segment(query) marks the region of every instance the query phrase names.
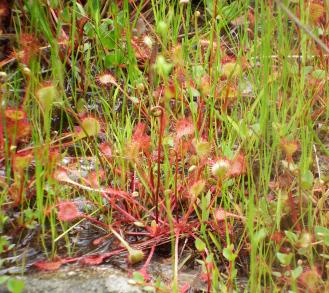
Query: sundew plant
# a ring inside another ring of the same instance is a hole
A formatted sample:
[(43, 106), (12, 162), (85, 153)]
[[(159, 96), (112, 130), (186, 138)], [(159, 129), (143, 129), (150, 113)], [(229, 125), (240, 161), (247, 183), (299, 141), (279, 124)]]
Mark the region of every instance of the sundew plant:
[[(192, 292), (193, 286), (180, 283), (180, 272), (192, 267), (198, 269), (204, 292), (328, 292), (329, 244), (329, 95), (328, 78), (329, 34), (329, 1), (313, 0), (201, 0), (197, 1), (143, 0), (33, 0), (1, 0), (0, 8), (0, 273), (6, 275), (15, 267), (22, 273), (32, 273), (38, 270), (53, 271), (70, 264), (95, 266), (119, 257), (132, 274), (132, 284), (154, 292)], [(149, 264), (160, 255), (171, 260), (173, 280), (161, 280), (149, 271)], [(1, 282), (14, 282), (9, 277)]]

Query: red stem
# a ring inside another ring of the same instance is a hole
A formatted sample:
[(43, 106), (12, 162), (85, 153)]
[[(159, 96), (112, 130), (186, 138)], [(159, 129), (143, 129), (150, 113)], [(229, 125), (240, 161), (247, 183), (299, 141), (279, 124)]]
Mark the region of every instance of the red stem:
[(162, 140), (162, 136), (164, 128), (163, 121), (164, 115), (164, 111), (163, 107), (159, 106), (155, 106), (157, 107), (153, 107), (152, 110), (154, 112), (159, 111), (161, 112), (160, 117), (160, 127), (158, 145), (158, 149), (157, 168), (157, 184), (155, 196), (155, 207), (156, 221), (157, 225), (159, 221), (159, 211), (158, 209), (159, 195), (160, 181), (161, 173), (160, 169), (161, 165), (161, 152)]
[(178, 189), (177, 191), (178, 187), (178, 154), (175, 150), (175, 189), (174, 191), (176, 203), (176, 218), (177, 224), (179, 221), (179, 216), (178, 211), (179, 213), (178, 209), (179, 205), (178, 200)]

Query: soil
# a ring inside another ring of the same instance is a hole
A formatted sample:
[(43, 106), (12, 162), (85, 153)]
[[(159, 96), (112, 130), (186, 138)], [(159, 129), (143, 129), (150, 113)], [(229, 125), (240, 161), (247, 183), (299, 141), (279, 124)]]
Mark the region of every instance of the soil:
[[(134, 293), (145, 292), (141, 286), (131, 284), (132, 279), (128, 276), (134, 271), (140, 269), (137, 267), (126, 271), (115, 267), (111, 265), (103, 265), (95, 267), (81, 267), (69, 265), (55, 272), (39, 272), (15, 277), (24, 280), (25, 288), (23, 292), (28, 293), (33, 293), (50, 292), (57, 293), (66, 292), (75, 293), (92, 292)], [(200, 280), (199, 270), (190, 270), (179, 272), (179, 285), (182, 286), (187, 282), (190, 286), (189, 293), (196, 292), (201, 292), (205, 289), (204, 285)], [(156, 261), (151, 264), (148, 270), (153, 280), (159, 276), (164, 283), (169, 283), (172, 279), (172, 271), (170, 263), (160, 262)], [(0, 292), (7, 293), (8, 292), (2, 285)]]

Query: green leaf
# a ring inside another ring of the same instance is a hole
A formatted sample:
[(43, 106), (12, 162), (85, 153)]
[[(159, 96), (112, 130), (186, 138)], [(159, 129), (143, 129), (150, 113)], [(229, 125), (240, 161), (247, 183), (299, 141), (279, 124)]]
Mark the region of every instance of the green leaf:
[(193, 97), (199, 97), (200, 96), (200, 92), (195, 88), (194, 87), (190, 87), (190, 92)]
[(134, 272), (133, 273), (133, 280), (137, 282), (138, 283), (144, 283), (145, 279), (144, 281), (144, 277), (140, 272), (136, 271)]
[(162, 77), (167, 77), (171, 71), (173, 67), (173, 65), (172, 64), (167, 62), (165, 58), (161, 55), (158, 55), (155, 64), (155, 68), (158, 74)]
[(83, 17), (87, 16), (86, 12), (85, 12), (84, 8), (81, 4), (77, 3), (74, 4), (76, 5), (81, 16), (85, 16)]
[(0, 285), (5, 283), (9, 278), (9, 276), (0, 276)]
[(261, 229), (255, 233), (254, 237), (253, 241), (254, 239), (255, 244), (257, 244), (264, 239), (267, 235), (267, 230), (264, 228)]
[(289, 265), (291, 261), (293, 255), (292, 253), (286, 254), (278, 252), (277, 253), (276, 255), (281, 264), (285, 266)]
[(323, 240), (325, 245), (328, 246), (329, 246), (329, 229), (325, 228), (326, 227), (316, 226), (315, 229), (316, 238), (319, 240)]
[(125, 61), (124, 56), (121, 50), (117, 50), (117, 51), (112, 52), (105, 56), (104, 59), (104, 63), (107, 69), (108, 68), (113, 68), (119, 65), (124, 63)]
[(294, 233), (290, 231), (285, 231), (285, 234), (291, 244), (294, 245), (298, 240), (298, 236)]
[(116, 44), (115, 41), (115, 31), (112, 29), (111, 28), (113, 25), (113, 21), (109, 19), (104, 22), (103, 21), (99, 29), (100, 31), (100, 39), (102, 43), (103, 46), (108, 49), (114, 49)]
[(234, 261), (236, 259), (237, 255), (234, 253), (233, 252), (234, 246), (235, 245), (231, 244), (230, 245), (223, 249), (223, 256), (229, 261)]
[(273, 270), (272, 275), (279, 278), (283, 276), (282, 275), (281, 272), (278, 272), (274, 271)]
[(143, 289), (144, 291), (149, 292), (155, 292), (155, 288), (151, 286), (144, 286)]
[(313, 184), (314, 177), (311, 171), (309, 170), (307, 170), (303, 175), (302, 173), (301, 180), (301, 187), (304, 189), (308, 189), (312, 188)]
[(198, 251), (201, 252), (205, 251), (206, 247), (206, 245), (200, 238), (196, 238), (195, 242), (195, 246)]
[(206, 263), (210, 264), (214, 262), (214, 259), (213, 254), (208, 254), (210, 255), (207, 255), (206, 259)]
[(25, 286), (25, 284), (23, 280), (16, 279), (14, 278), (10, 278), (8, 281), (7, 286), (8, 290), (13, 293), (18, 293), (22, 292)]
[(297, 266), (294, 270), (291, 271), (291, 274), (292, 278), (296, 280), (301, 274), (303, 272), (303, 268), (301, 266)]

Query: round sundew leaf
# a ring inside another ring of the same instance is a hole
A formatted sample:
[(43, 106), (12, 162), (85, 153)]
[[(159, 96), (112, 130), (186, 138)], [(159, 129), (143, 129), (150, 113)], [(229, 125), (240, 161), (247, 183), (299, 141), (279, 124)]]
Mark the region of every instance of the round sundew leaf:
[(40, 270), (50, 271), (54, 271), (59, 269), (61, 267), (62, 263), (61, 261), (39, 261), (35, 263), (34, 262), (34, 266)]
[(194, 197), (198, 197), (203, 191), (205, 189), (206, 183), (204, 180), (199, 180), (197, 181), (193, 184), (189, 190), (189, 191)]
[(240, 175), (245, 173), (246, 169), (246, 163), (244, 155), (240, 154), (234, 158), (231, 162), (231, 165), (229, 173), (232, 177), (240, 176)]
[(106, 86), (115, 85), (117, 84), (117, 82), (115, 78), (111, 73), (107, 72), (100, 74), (96, 77), (96, 79), (97, 83), (102, 86)]
[(224, 221), (227, 217), (225, 210), (221, 208), (217, 208), (219, 209), (216, 209), (214, 214), (215, 218), (218, 222)]
[(17, 154), (14, 156), (13, 165), (14, 170), (18, 171), (23, 170), (28, 167), (30, 163), (33, 158), (33, 157), (32, 153), (27, 153), (23, 154)]
[(26, 119), (24, 119), (13, 121), (9, 119), (8, 120), (6, 124), (6, 132), (9, 137), (13, 140), (18, 141), (31, 135), (31, 126), (28, 120)]
[(86, 113), (88, 109), (86, 100), (81, 98), (77, 101), (77, 107), (76, 105), (77, 111), (80, 115)]
[(229, 77), (235, 77), (239, 76), (242, 70), (240, 64), (233, 62), (227, 62), (229, 63), (225, 63), (222, 67), (222, 72), (224, 76)]
[(127, 252), (129, 252), (128, 259), (129, 263), (131, 264), (135, 264), (142, 261), (143, 260), (145, 256), (142, 250), (136, 249), (131, 249)]
[(66, 222), (70, 222), (75, 220), (81, 216), (81, 214), (78, 209), (76, 205), (72, 202), (66, 201), (68, 202), (61, 202), (58, 206), (58, 212), (57, 216), (59, 220)]
[(281, 139), (280, 144), (287, 157), (289, 157), (289, 158), (297, 151), (299, 146), (298, 142), (294, 140), (295, 141), (285, 139)]
[(193, 140), (193, 144), (195, 148), (197, 155), (201, 157), (205, 157), (205, 156), (209, 155), (212, 149), (212, 144), (205, 140), (201, 139), (199, 140)]
[(104, 260), (104, 256), (100, 255), (91, 255), (87, 256), (84, 256), (81, 260), (82, 263), (88, 265), (97, 265), (101, 264)]
[(60, 102), (60, 95), (58, 91), (56, 86), (52, 84), (49, 84), (38, 89), (36, 93), (36, 95), (38, 99), (40, 104), (44, 110), (46, 110), (51, 109), (51, 108), (55, 102)]
[(6, 109), (5, 112), (5, 117), (10, 120), (13, 121), (18, 121), (23, 119), (27, 116), (25, 112), (21, 110), (13, 109)]
[(217, 177), (222, 178), (227, 175), (231, 167), (231, 162), (228, 160), (224, 158), (221, 158), (212, 164), (211, 169), (212, 174)]
[(62, 168), (59, 168), (54, 172), (53, 177), (54, 179), (60, 182), (71, 182), (71, 180), (68, 175), (66, 171)]
[(185, 136), (188, 136), (194, 134), (195, 130), (195, 128), (193, 123), (191, 120), (184, 118), (176, 121), (176, 137), (179, 139)]
[(101, 126), (99, 121), (95, 118), (91, 117), (86, 117), (88, 118), (84, 118), (81, 123), (82, 127), (84, 130), (80, 131), (78, 135), (80, 137), (78, 138), (83, 138), (87, 136), (97, 136), (99, 133), (101, 129)]
[(104, 142), (99, 145), (99, 149), (104, 156), (108, 158), (112, 157), (112, 149), (110, 145), (109, 144), (109, 143)]

